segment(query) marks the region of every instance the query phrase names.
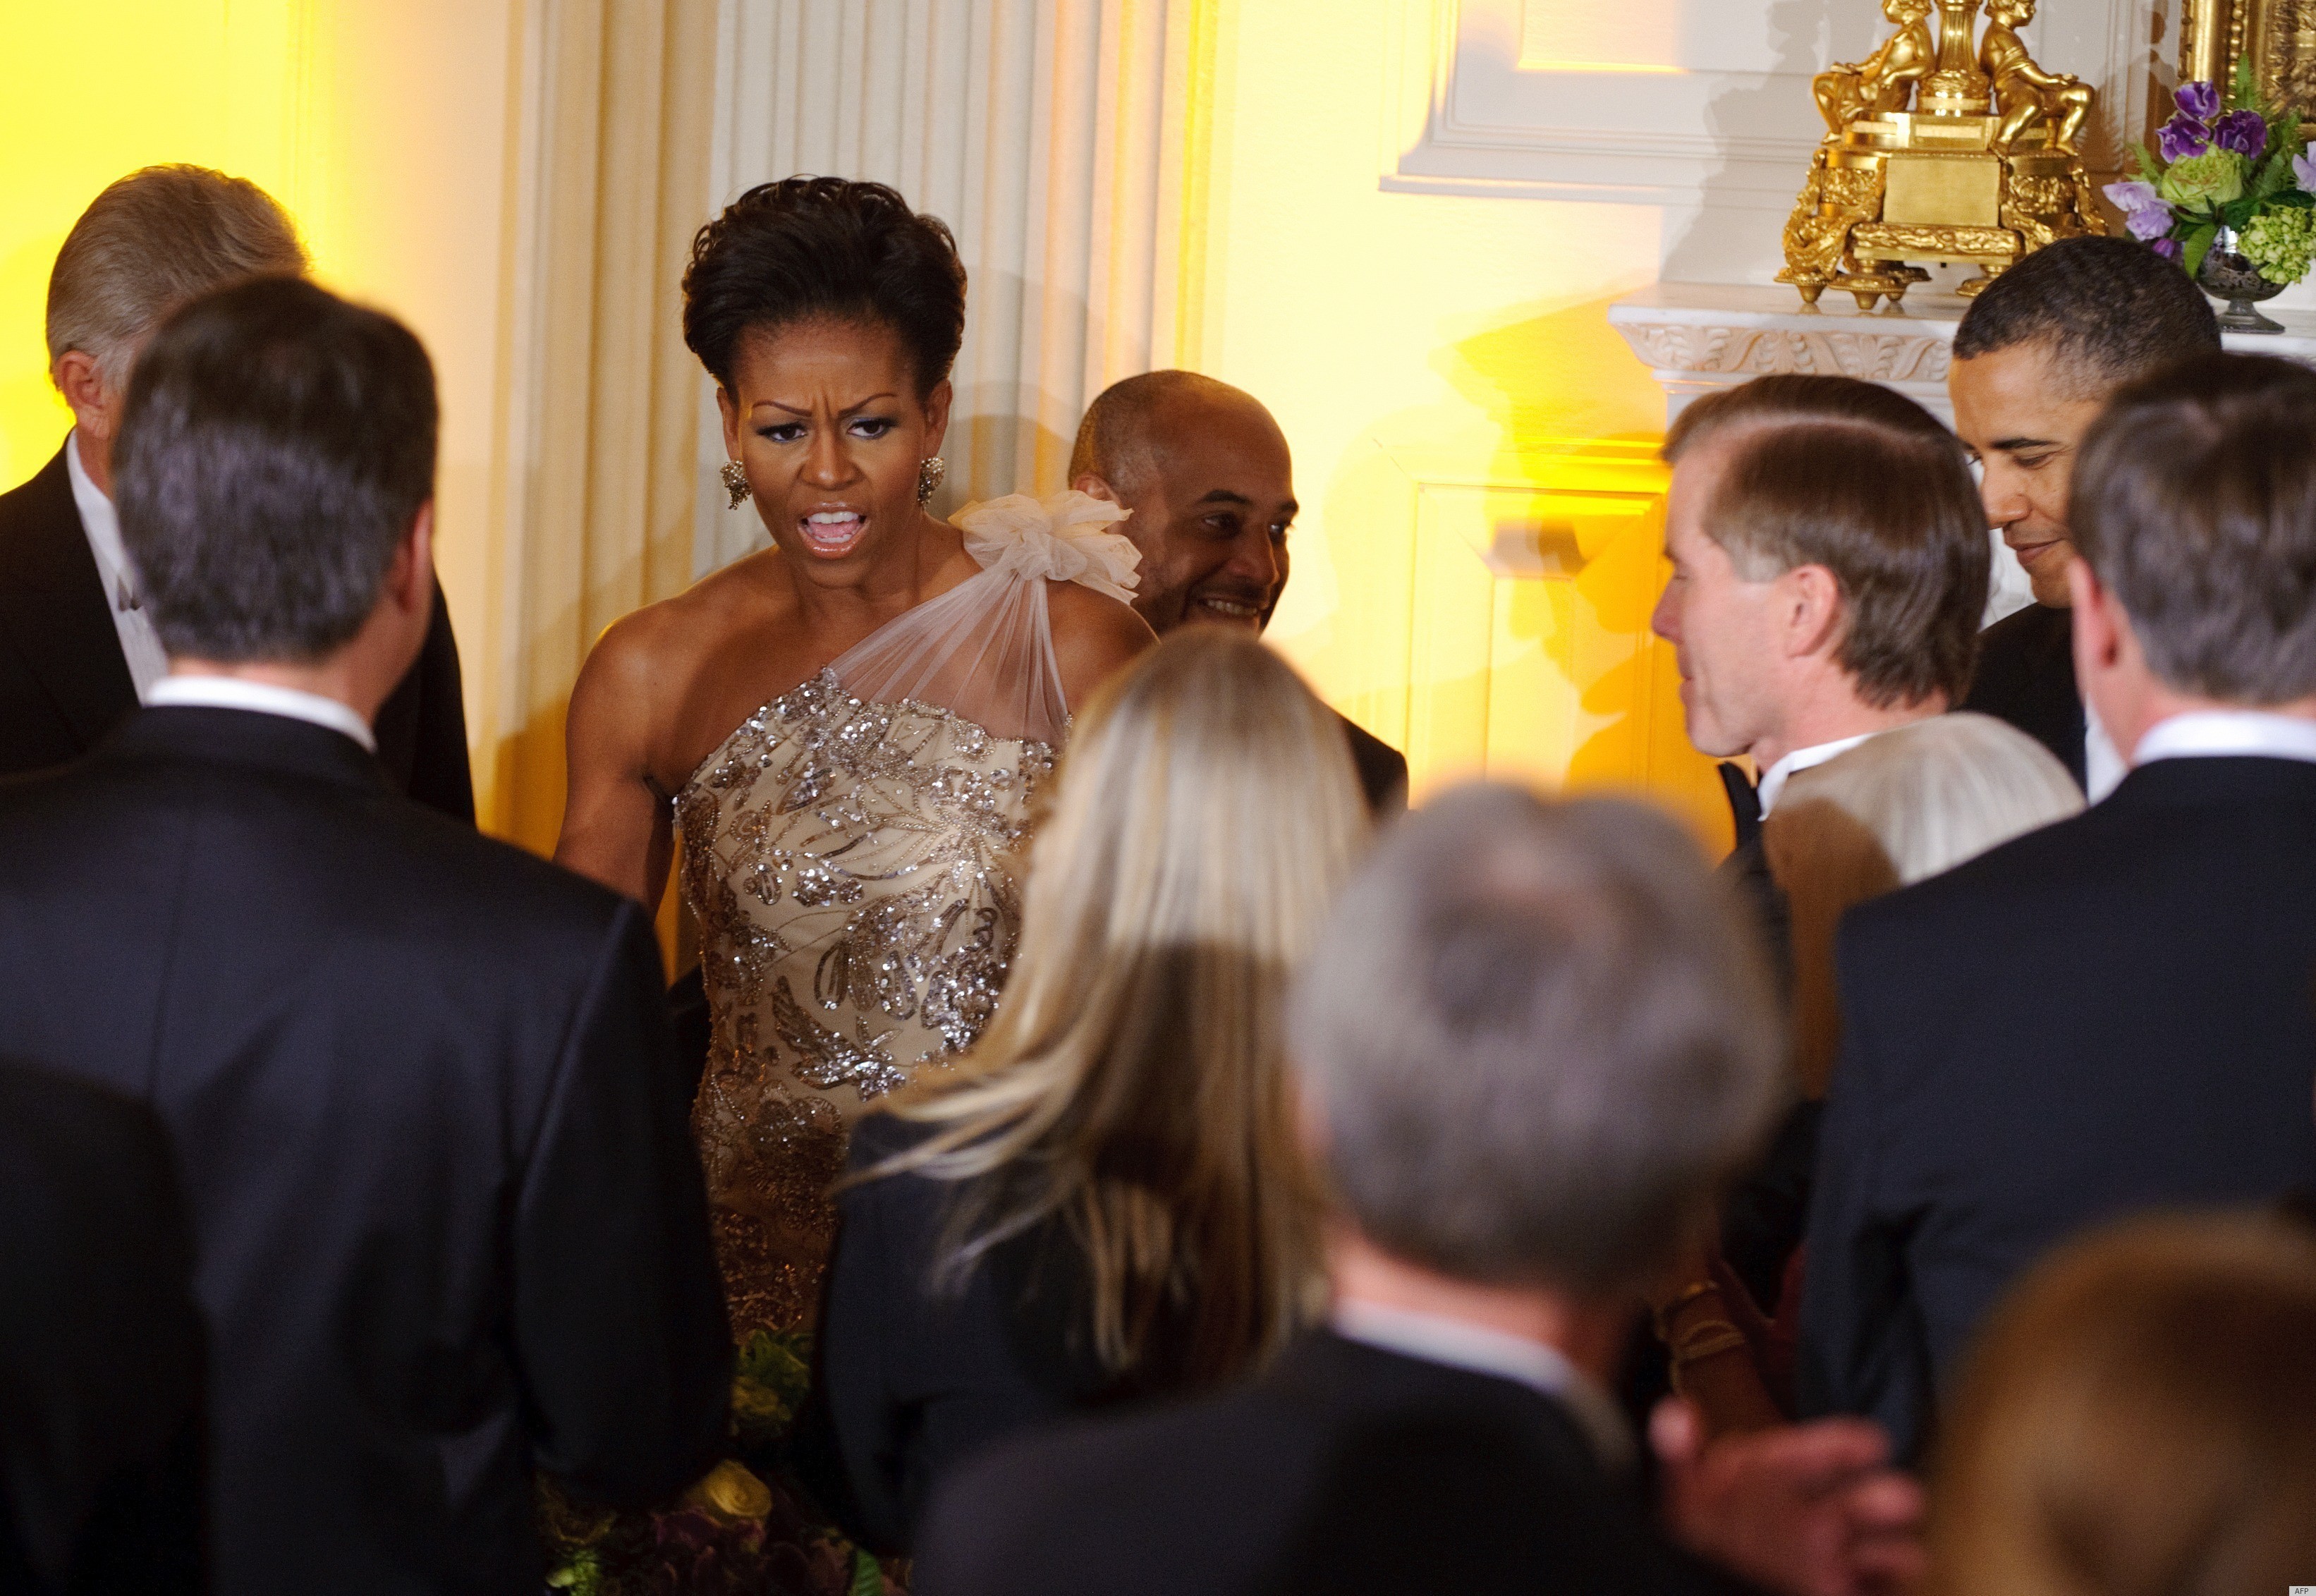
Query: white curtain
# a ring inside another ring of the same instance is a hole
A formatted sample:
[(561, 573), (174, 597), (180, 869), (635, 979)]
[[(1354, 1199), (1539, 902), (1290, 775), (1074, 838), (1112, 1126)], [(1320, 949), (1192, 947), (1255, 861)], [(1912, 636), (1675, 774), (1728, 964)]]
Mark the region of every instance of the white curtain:
[[(708, 187), (721, 204), (755, 183), (803, 173), (883, 181), (953, 227), (969, 275), (967, 329), (957, 371), (945, 504), (1061, 486), (1077, 421), (1090, 397), (1118, 378), (1178, 361), (1197, 342), (1203, 118), (1196, 112), (1212, 68), (1215, 0), (722, 0)], [(726, 511), (712, 476), (723, 455), (714, 425), (699, 426), (695, 566), (703, 572), (762, 543), (753, 516)], [(703, 389), (700, 415), (713, 419), (712, 397)]]

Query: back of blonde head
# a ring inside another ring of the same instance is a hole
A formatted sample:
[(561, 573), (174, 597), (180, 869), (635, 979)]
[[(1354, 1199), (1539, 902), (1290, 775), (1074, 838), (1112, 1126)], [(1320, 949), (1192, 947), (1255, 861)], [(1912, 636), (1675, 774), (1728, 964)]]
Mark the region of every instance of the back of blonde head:
[(1858, 903), (1940, 873), (2019, 835), (2080, 810), (2083, 798), (2059, 761), (2029, 736), (1997, 719), (1973, 712), (1939, 715), (1880, 734), (1824, 764), (1795, 774), (1764, 826), (1763, 846), (1792, 914), (1794, 1050), (1798, 1083), (1808, 1096), (1823, 1094), (1839, 1038), (1832, 967), (1833, 942), (1841, 915)]
[(1969, 1364), (1941, 1448), (1932, 1501), (1930, 1596), (2263, 1596), (2316, 1581), (2316, 1237), (2272, 1219), (2249, 1217), (2149, 1218), (2077, 1244), (2036, 1270), (1994, 1316)]
[(1283, 990), (1364, 840), (1367, 824), (1341, 727), (1284, 664), (1256, 642), (1214, 628), (1178, 632), (1103, 689), (1078, 724), (1032, 853), (1022, 935), (998, 1015), (974, 1054), (899, 1106), (903, 1114), (942, 1128), (895, 1166), (960, 1182), (953, 1265), (968, 1270), (995, 1243), (1052, 1218), (1064, 1222), (1090, 1265), (1094, 1351), (1116, 1372), (1160, 1358), (1191, 1381), (1225, 1378), (1277, 1347), (1295, 1327), (1316, 1265), (1313, 1208), (1293, 1126), (1280, 1042)]

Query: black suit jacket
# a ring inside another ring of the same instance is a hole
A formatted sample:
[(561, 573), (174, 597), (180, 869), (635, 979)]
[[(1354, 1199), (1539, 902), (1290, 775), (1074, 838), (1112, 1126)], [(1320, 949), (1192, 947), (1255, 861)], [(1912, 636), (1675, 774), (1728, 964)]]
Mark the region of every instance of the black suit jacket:
[(71, 1079), (7, 1065), (0, 1074), (0, 1591), (196, 1592), (205, 1589), (202, 1547), (204, 1339), (193, 1297), (193, 1239), (164, 1127), (144, 1105)]
[[(962, 1461), (1002, 1438), (1066, 1413), (1147, 1396), (1181, 1385), (1158, 1359), (1130, 1383), (1113, 1379), (1091, 1351), (1083, 1258), (1063, 1226), (1047, 1226), (999, 1245), (955, 1288), (935, 1284), (958, 1184), (902, 1173), (847, 1188), (839, 1197), (840, 1214), (800, 1449), (806, 1480), (848, 1535), (881, 1556), (909, 1552), (929, 1492)], [(864, 1172), (931, 1134), (929, 1128), (879, 1113), (859, 1122), (849, 1155), (849, 1173)]]
[(538, 1583), (530, 1473), (535, 1464), (585, 1495), (640, 1502), (680, 1487), (711, 1461), (725, 1434), (730, 1350), (648, 921), (634, 904), (393, 796), (364, 750), (333, 731), (280, 717), (223, 709), (145, 709), (94, 757), (60, 772), (0, 784), (0, 1051), (146, 1099), (169, 1127), (196, 1228), (198, 1294), (211, 1332), (212, 1528), (218, 1589), (226, 1592), (521, 1592)]
[(2031, 604), (1995, 623), (1982, 633), (1979, 659), (1970, 692), (1960, 708), (1997, 717), (2035, 737), (2062, 761), (2080, 788), (2086, 784), (2086, 712), (2078, 691), (2071, 649), (2071, 610)]
[[(63, 448), (39, 474), (0, 498), (0, 776), (59, 766), (85, 755), (138, 705), (135, 687), (120, 648), (111, 607), (73, 495)], [(462, 704), (460, 664), (445, 600), (437, 584), (432, 620), (419, 659), (379, 710), (375, 726), (379, 759), (396, 789), (454, 818), (473, 824), (474, 802)]]
[(1371, 815), (1380, 823), (1403, 811), (1407, 805), (1409, 774), (1405, 756), (1350, 719), (1339, 715), (1349, 742), (1358, 776)]
[(2156, 761), (2133, 771), (2104, 803), (1916, 886), (1856, 907), (1845, 919), (1837, 956), (1845, 1043), (1828, 1102), (1811, 1215), (1798, 1383), (1805, 1411), (1862, 1413), (1883, 1422), (1904, 1457), (1917, 1455), (1959, 1355), (1991, 1305), (2047, 1248), (2089, 1226), (2149, 1207), (2267, 1201), (2316, 1179), (2316, 1128), (2310, 1111), (2316, 1041), (2308, 984), (2316, 961), (2316, 765), (2258, 757)]
[(921, 1596), (1261, 1596), (1523, 1592), (1591, 1596), (1741, 1589), (1662, 1539), (1638, 1502), (1607, 1476), (1561, 1405), (1523, 1384), (1394, 1354), (1322, 1333), (1305, 1339), (1258, 1382), (1204, 1401), (1107, 1421), (1076, 1421), (1040, 1436), (1001, 1443), (968, 1464), (935, 1493), (911, 1589)]

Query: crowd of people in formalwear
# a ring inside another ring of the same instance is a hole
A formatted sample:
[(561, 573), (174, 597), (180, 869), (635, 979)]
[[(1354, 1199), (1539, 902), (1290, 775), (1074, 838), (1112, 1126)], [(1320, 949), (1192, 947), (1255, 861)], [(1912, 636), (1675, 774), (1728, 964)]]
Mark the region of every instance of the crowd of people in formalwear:
[[(169, 166), (124, 177), (74, 227), (51, 276), (47, 337), (73, 432), (0, 513), (0, 1590), (38, 1592), (1469, 1592), (2268, 1596), (2316, 1576), (2316, 370), (2222, 350), (2210, 306), (2177, 266), (2124, 239), (2066, 239), (2025, 258), (1973, 300), (1953, 350), (1954, 431), (1893, 390), (1839, 376), (1768, 376), (1697, 399), (1670, 428), (1661, 635), (1677, 657), (1690, 740), (1723, 764), (1738, 845), (1719, 866), (1646, 801), (1465, 782), (1408, 808), (1407, 764), (1258, 641), (1285, 588), (1296, 502), (1287, 439), (1258, 399), (1193, 372), (1131, 377), (1089, 407), (1061, 491), (933, 513), (968, 284), (946, 227), (878, 184), (802, 177), (751, 190), (701, 228), (684, 281), (683, 334), (717, 386), (730, 491), (770, 544), (607, 631), (573, 689), (566, 825), (552, 863), (477, 834), (450, 619), (433, 575), (436, 388), (412, 333), (312, 283), (290, 220), (245, 181)], [(2035, 604), (1986, 629), (1993, 524), (2031, 576)], [(670, 989), (650, 919), (673, 880), (702, 958)]]

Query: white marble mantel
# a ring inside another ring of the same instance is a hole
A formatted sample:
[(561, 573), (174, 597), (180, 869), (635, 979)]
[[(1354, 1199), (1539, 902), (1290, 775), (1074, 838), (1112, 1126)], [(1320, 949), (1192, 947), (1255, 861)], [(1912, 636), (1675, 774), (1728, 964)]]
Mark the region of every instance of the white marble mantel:
[[(1910, 396), (1952, 424), (1945, 382), (1954, 334), (1968, 301), (1948, 295), (1910, 292), (1902, 309), (1862, 312), (1831, 292), (1814, 310), (1802, 306), (1795, 291), (1786, 286), (1661, 283), (1611, 304), (1607, 316), (1666, 392), (1668, 422), (1697, 396), (1766, 374), (1793, 372), (1848, 375), (1883, 383)], [(2288, 328), (2285, 334), (2227, 334), (2230, 350), (2280, 355), (2316, 366), (2316, 311), (2270, 309), (2267, 313)]]

